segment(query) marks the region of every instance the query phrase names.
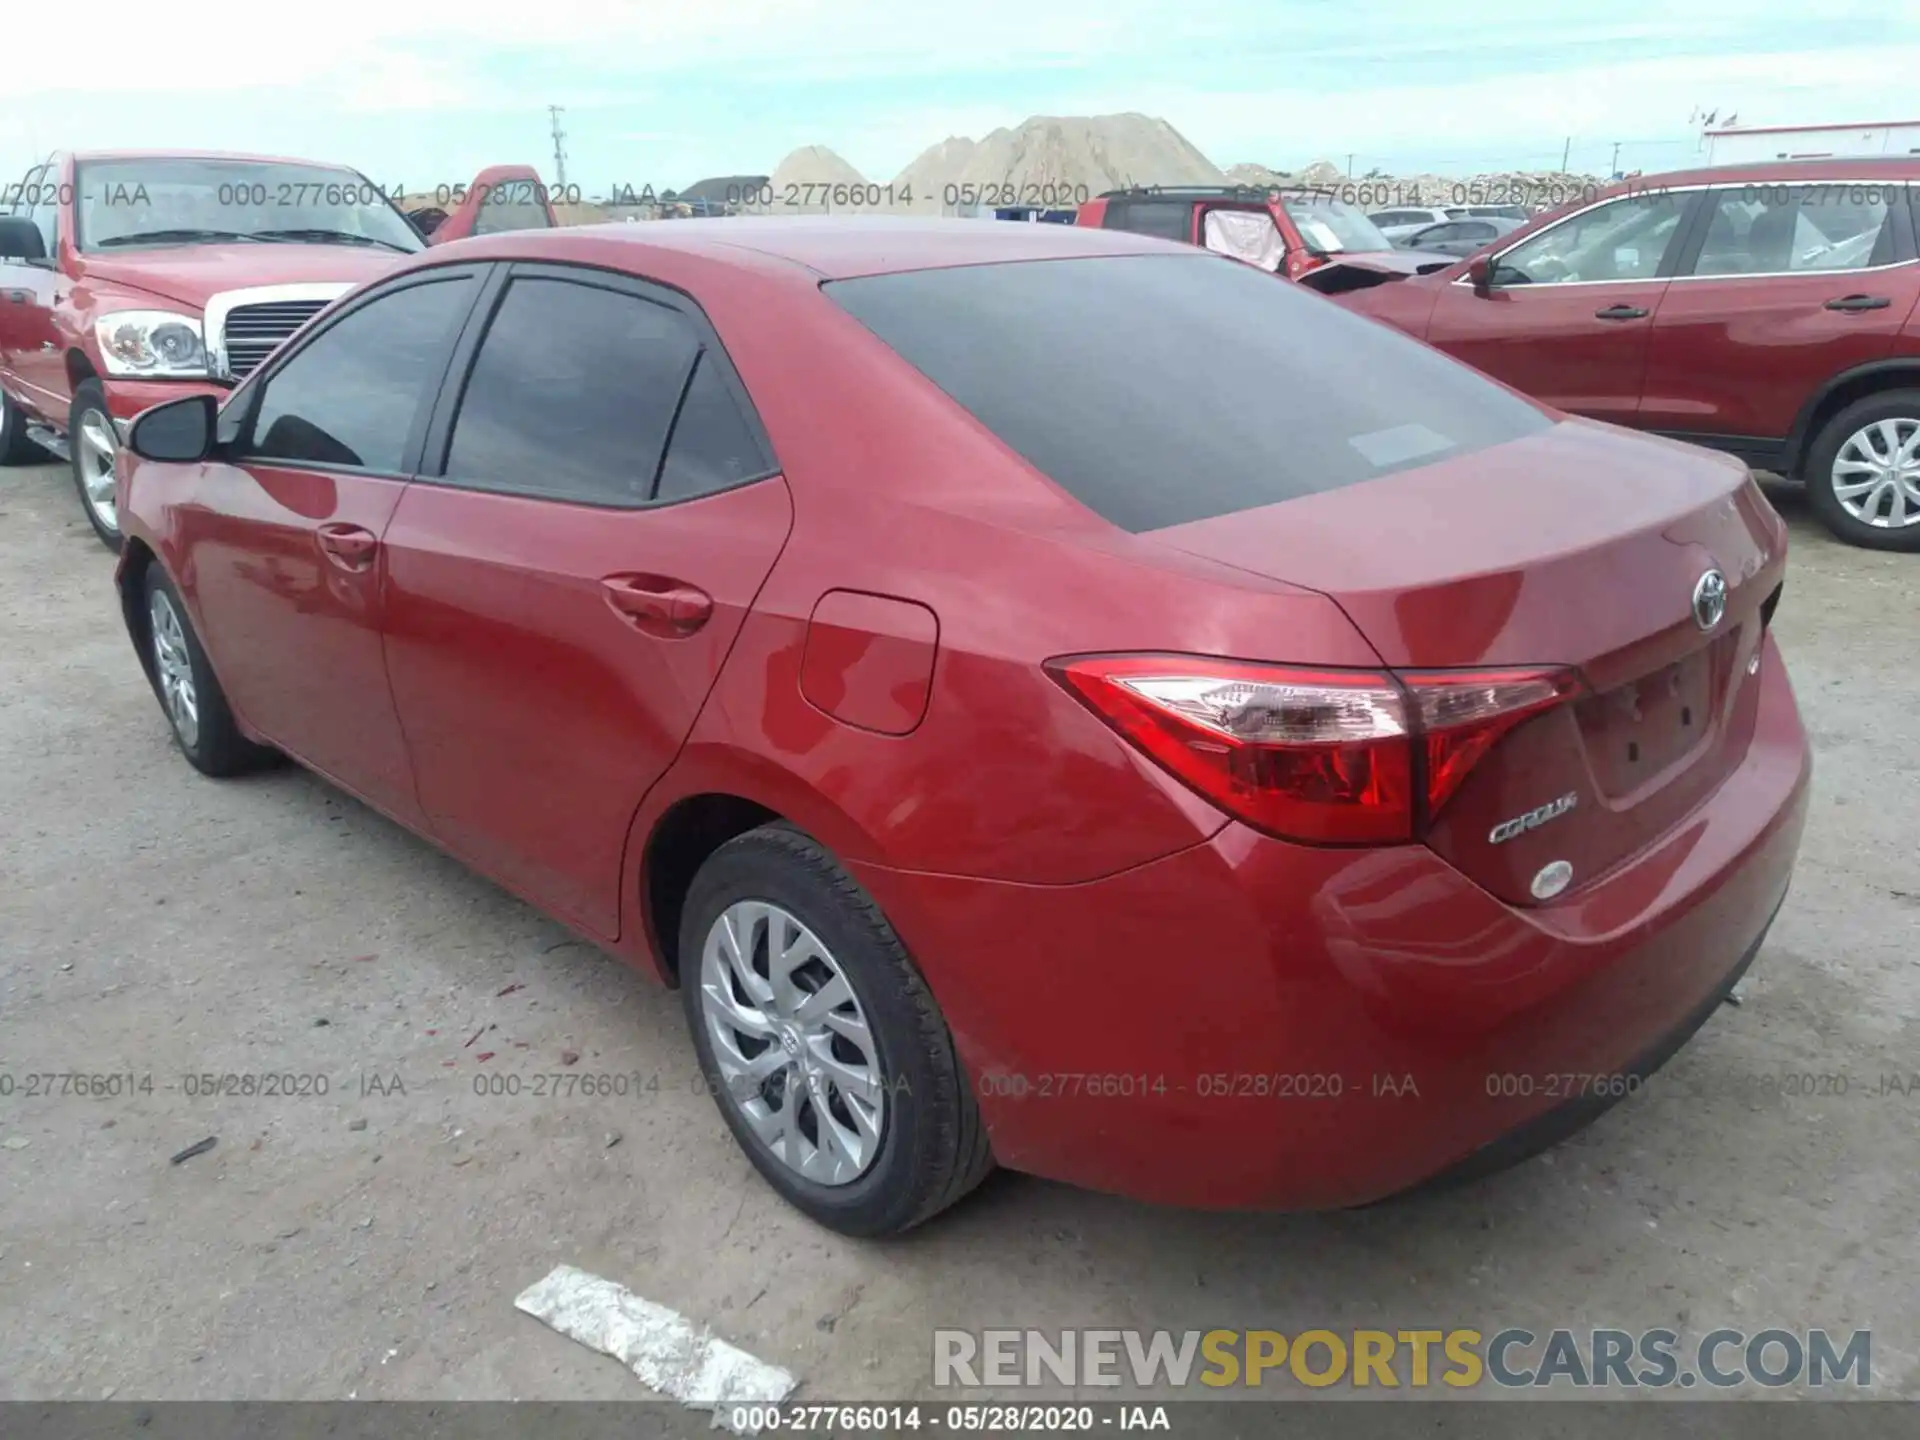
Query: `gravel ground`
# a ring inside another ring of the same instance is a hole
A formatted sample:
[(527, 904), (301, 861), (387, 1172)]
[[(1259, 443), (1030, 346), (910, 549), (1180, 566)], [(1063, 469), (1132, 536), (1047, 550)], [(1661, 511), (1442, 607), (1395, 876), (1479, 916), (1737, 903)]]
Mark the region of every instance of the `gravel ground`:
[[(1009, 1175), (902, 1243), (866, 1245), (813, 1228), (759, 1182), (706, 1097), (695, 1092), (677, 998), (593, 951), (428, 846), (298, 770), (212, 784), (176, 755), (117, 617), (108, 556), (85, 527), (63, 468), (0, 470), (0, 1071), (152, 1076), (153, 1090), (104, 1097), (0, 1098), (0, 1398), (622, 1398), (642, 1393), (631, 1375), (513, 1311), (513, 1296), (562, 1260), (617, 1280), (799, 1375), (811, 1397), (929, 1396), (935, 1326), (1271, 1327), (1454, 1326), (1872, 1327), (1875, 1393), (1920, 1395), (1913, 1176), (1920, 1171), (1920, 1099), (1866, 1095), (1881, 1074), (1920, 1072), (1914, 1049), (1920, 670), (1908, 633), (1920, 601), (1920, 559), (1844, 549), (1817, 530), (1792, 486), (1771, 491), (1793, 523), (1795, 556), (1778, 627), (1818, 754), (1817, 791), (1796, 886), (1735, 1008), (1724, 1008), (1655, 1086), (1549, 1156), (1477, 1187), (1364, 1212), (1295, 1217), (1171, 1212)], [(326, 1094), (193, 1097), (185, 1078), (210, 1071), (324, 1077)], [(605, 1076), (629, 1095), (564, 1099), (478, 1095), (475, 1077)], [(1783, 1095), (1776, 1077), (1804, 1071), (1851, 1078), (1847, 1097)], [(174, 1167), (168, 1157), (210, 1135), (218, 1147)]]

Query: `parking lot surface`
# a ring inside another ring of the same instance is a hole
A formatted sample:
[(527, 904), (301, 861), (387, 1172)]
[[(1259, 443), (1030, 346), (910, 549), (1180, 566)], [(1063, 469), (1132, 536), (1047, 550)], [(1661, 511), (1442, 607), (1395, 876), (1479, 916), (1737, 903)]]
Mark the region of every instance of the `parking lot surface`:
[[(678, 998), (603, 956), (432, 848), (295, 767), (217, 784), (180, 759), (120, 624), (108, 555), (82, 521), (64, 466), (0, 470), (0, 1073), (16, 1083), (0, 1100), (0, 1398), (625, 1398), (645, 1393), (631, 1374), (513, 1310), (513, 1297), (562, 1261), (616, 1280), (798, 1375), (807, 1397), (930, 1399), (933, 1329), (1479, 1327), (1872, 1328), (1874, 1394), (1918, 1396), (1920, 1093), (1887, 1092), (1882, 1078), (1920, 1075), (1913, 1020), (1920, 994), (1918, 559), (1843, 548), (1812, 523), (1794, 486), (1771, 485), (1796, 547), (1777, 626), (1816, 751), (1815, 797), (1795, 887), (1743, 989), (1651, 1085), (1555, 1152), (1479, 1186), (1336, 1215), (1175, 1213), (1008, 1174), (903, 1242), (860, 1244), (813, 1227), (763, 1185), (696, 1084)], [(29, 1096), (21, 1077), (44, 1074), (100, 1078)], [(227, 1094), (220, 1075), (276, 1077)], [(169, 1158), (209, 1136), (217, 1145), (176, 1165)]]

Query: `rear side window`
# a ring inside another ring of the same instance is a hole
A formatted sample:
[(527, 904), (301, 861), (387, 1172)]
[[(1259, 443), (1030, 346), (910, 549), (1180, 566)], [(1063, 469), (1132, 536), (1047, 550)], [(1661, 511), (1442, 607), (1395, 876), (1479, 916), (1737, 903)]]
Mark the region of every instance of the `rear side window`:
[(824, 291), (1045, 475), (1113, 524), (1137, 532), (1248, 509), (1455, 457), (1545, 430), (1553, 423), (1537, 408), (1424, 345), (1253, 268), (1197, 253), (992, 264), (861, 277), (828, 284)]
[(245, 458), (350, 467), (397, 474), (410, 463), (409, 441), (421, 408), (439, 384), (454, 327), (463, 319), (474, 297), (474, 281), (468, 276), (411, 285), (373, 299), (326, 328), (266, 380), (251, 426), (252, 441), (244, 450)]
[(769, 472), (770, 466), (729, 385), (723, 369), (710, 353), (703, 352), (689, 381), (660, 474), (656, 498), (664, 500), (682, 499), (719, 490)]
[(630, 506), (660, 499), (685, 499), (772, 472), (764, 450), (735, 397), (723, 362), (703, 348), (703, 334), (674, 308), (621, 291), (556, 279), (526, 277), (511, 281), (480, 345), (454, 422), (445, 469), (448, 482), (595, 505)]

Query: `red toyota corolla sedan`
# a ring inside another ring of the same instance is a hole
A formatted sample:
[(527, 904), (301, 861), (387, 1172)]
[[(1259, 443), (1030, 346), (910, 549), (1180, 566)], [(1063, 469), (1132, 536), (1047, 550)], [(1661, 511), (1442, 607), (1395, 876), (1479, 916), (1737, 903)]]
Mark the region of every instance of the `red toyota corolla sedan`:
[(1702, 1023), (1749, 964), (1787, 887), (1807, 805), (1810, 753), (1770, 626), (1785, 567), (1785, 530), (1739, 462), (1547, 410), (1406, 337), (1229, 259), (1121, 231), (966, 221), (726, 220), (501, 235), (437, 248), (326, 310), (228, 397), (159, 406), (134, 424), (119, 483), (128, 542), (117, 572), (130, 633), (187, 759), (217, 776), (287, 753), (683, 993), (700, 1072), (760, 1173), (805, 1213), (848, 1234), (899, 1232), (963, 1196), (993, 1164), (1164, 1202), (1214, 1206), (1349, 1206), (1530, 1154), (1629, 1091)]

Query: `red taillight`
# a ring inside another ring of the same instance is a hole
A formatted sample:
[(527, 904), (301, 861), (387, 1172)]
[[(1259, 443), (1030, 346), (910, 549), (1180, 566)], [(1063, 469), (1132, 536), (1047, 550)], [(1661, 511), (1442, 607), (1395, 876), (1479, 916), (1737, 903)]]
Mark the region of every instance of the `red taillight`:
[(1435, 817), (1472, 769), (1500, 738), (1523, 721), (1562, 702), (1579, 691), (1579, 682), (1571, 672), (1563, 669), (1502, 669), (1498, 670), (1396, 672), (1415, 704), (1416, 727), (1422, 739), (1427, 819)]
[(1579, 682), (1564, 670), (1432, 671), (1408, 673), (1297, 668), (1194, 656), (1132, 655), (1070, 658), (1049, 662), (1046, 669), (1093, 712), (1161, 766), (1221, 808), (1268, 833), (1315, 843), (1374, 844), (1407, 841), (1436, 814), (1487, 750), (1514, 725), (1576, 692)]

